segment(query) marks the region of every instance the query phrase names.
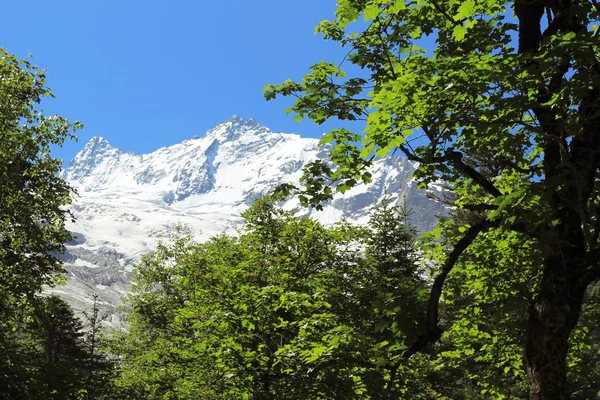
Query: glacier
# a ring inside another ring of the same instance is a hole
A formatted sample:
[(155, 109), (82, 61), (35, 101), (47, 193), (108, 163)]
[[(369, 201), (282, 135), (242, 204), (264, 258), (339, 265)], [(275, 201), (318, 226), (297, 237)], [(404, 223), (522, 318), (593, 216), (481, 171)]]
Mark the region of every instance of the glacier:
[[(273, 132), (253, 119), (245, 119), (235, 115), (204, 134), (148, 154), (136, 154), (113, 147), (102, 137), (93, 137), (60, 174), (79, 194), (70, 209), (77, 219), (67, 225), (74, 235), (63, 257), (67, 278), (66, 285), (47, 289), (67, 300), (78, 313), (92, 309), (93, 295), (97, 295), (99, 307), (108, 317), (105, 323), (114, 329), (121, 326), (120, 314), (115, 311), (129, 290), (133, 264), (163, 240), (168, 240), (179, 226), (185, 226), (199, 241), (222, 232), (235, 233), (242, 223), (241, 213), (256, 199), (268, 193), (280, 184), (299, 181), (304, 165), (317, 159), (327, 160), (329, 148), (319, 146), (319, 139), (304, 138), (297, 134)], [(373, 181), (370, 185), (360, 184), (343, 194), (339, 193), (319, 211), (301, 208), (297, 200), (291, 199), (282, 207), (298, 210), (298, 215), (315, 218), (328, 226), (344, 218), (357, 223), (365, 223), (372, 207), (388, 195), (395, 202), (404, 201), (414, 212), (410, 221), (421, 231), (430, 230), (436, 223), (436, 216), (445, 213), (443, 206), (429, 199), (411, 178), (416, 165), (400, 156), (376, 160), (371, 170)]]

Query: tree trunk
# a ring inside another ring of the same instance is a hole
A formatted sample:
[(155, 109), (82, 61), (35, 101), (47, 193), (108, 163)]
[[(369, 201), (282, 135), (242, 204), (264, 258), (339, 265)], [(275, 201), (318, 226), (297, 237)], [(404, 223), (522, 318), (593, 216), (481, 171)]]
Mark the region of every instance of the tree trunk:
[(585, 289), (573, 279), (568, 279), (569, 264), (565, 263), (564, 255), (558, 251), (546, 258), (543, 276), (538, 295), (530, 307), (526, 348), (527, 371), (529, 380), (529, 394), (531, 400), (564, 400), (569, 399), (570, 395), (567, 383), (567, 364), (566, 360), (569, 346), (568, 340), (571, 333), (577, 323), (581, 310)]

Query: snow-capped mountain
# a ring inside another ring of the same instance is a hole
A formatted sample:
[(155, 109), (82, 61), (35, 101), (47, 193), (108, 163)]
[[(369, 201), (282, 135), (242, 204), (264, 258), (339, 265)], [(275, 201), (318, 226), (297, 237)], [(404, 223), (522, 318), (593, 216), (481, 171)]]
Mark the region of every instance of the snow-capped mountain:
[[(63, 172), (63, 176), (80, 194), (71, 208), (78, 220), (69, 227), (77, 237), (69, 246), (64, 258), (69, 280), (66, 286), (50, 289), (68, 300), (76, 310), (83, 311), (91, 307), (92, 295), (96, 294), (105, 311), (112, 314), (120, 299), (128, 290), (132, 264), (143, 254), (154, 248), (159, 240), (167, 240), (177, 225), (185, 225), (201, 240), (224, 231), (233, 233), (243, 223), (240, 215), (254, 200), (285, 182), (297, 182), (302, 173), (301, 168), (310, 161), (327, 158), (327, 149), (318, 147), (318, 139), (303, 138), (296, 134), (276, 133), (253, 120), (233, 116), (205, 134), (153, 152), (140, 155), (114, 148), (101, 136), (91, 139)], [(303, 209), (299, 210), (299, 215), (310, 215), (328, 225), (344, 218), (359, 222), (367, 221), (369, 209), (386, 195), (398, 200), (404, 198), (415, 211), (412, 222), (422, 230), (430, 229), (435, 223), (435, 215), (443, 212), (442, 207), (428, 200), (410, 178), (415, 166), (403, 158), (395, 157), (377, 161), (372, 170), (373, 184), (358, 186), (335, 198), (319, 212)], [(297, 200), (290, 200), (284, 207), (297, 208)], [(119, 323), (114, 319), (110, 322), (114, 326)]]

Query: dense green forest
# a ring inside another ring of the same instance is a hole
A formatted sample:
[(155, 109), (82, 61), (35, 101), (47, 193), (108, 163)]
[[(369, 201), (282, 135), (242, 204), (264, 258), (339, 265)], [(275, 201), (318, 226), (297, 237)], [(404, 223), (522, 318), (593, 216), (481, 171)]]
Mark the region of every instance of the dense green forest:
[[(220, 235), (200, 244), (182, 230), (136, 264), (132, 293), (126, 299), (127, 328), (119, 332), (103, 332), (99, 311), (95, 305), (81, 322), (59, 297), (45, 295), (42, 288), (63, 282), (61, 255), (72, 236), (65, 226), (75, 193), (58, 175), (62, 162), (51, 156), (51, 148), (69, 140), (81, 125), (59, 116), (44, 116), (39, 103), (52, 94), (41, 70), (0, 49), (0, 399), (591, 399), (600, 397), (600, 192), (600, 65), (599, 4), (594, 0), (449, 0), (339, 0), (335, 21), (322, 21), (316, 31), (349, 50), (342, 63), (318, 62), (303, 80), (266, 85), (266, 100), (288, 95), (297, 99), (288, 112), (319, 124), (329, 119), (357, 122), (360, 132), (337, 128), (324, 136), (333, 164), (317, 160), (306, 167), (300, 183), (281, 186), (271, 197), (258, 200), (244, 215), (245, 227), (235, 236)], [(439, 199), (449, 210), (434, 230), (420, 235), (405, 222), (410, 211), (385, 201), (373, 210), (368, 224), (360, 226), (342, 222), (330, 228), (277, 207), (280, 200), (295, 195), (303, 205), (317, 208), (336, 193), (370, 181), (369, 167), (374, 159), (397, 153), (419, 164), (415, 177), (423, 188), (432, 183), (445, 185), (446, 193)], [(421, 48), (426, 37), (436, 44), (433, 48)]]

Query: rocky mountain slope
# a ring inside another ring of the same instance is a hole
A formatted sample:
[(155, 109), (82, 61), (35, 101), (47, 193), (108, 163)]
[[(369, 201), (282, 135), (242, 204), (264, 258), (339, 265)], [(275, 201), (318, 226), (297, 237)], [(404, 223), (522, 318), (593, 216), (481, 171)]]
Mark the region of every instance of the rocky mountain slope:
[[(66, 286), (50, 289), (68, 300), (76, 310), (83, 311), (91, 307), (92, 297), (95, 293), (104, 311), (111, 315), (108, 321), (113, 327), (120, 323), (113, 310), (121, 303), (120, 297), (128, 292), (132, 265), (144, 253), (152, 249), (159, 240), (168, 240), (176, 226), (185, 225), (201, 240), (221, 232), (235, 232), (242, 222), (240, 215), (255, 199), (267, 193), (281, 183), (298, 181), (302, 168), (307, 162), (327, 157), (327, 149), (318, 147), (318, 139), (303, 138), (296, 134), (276, 133), (253, 120), (233, 116), (205, 134), (172, 146), (159, 149), (149, 154), (140, 155), (114, 148), (103, 138), (93, 137), (63, 171), (63, 176), (80, 194), (71, 208), (78, 220), (69, 226), (77, 238), (69, 246), (64, 258), (69, 280)], [(413, 222), (423, 231), (435, 225), (435, 215), (443, 212), (441, 206), (428, 200), (410, 178), (415, 166), (403, 158), (395, 157), (377, 161), (372, 169), (373, 183), (356, 187), (342, 195), (338, 195), (319, 212), (301, 209), (298, 214), (315, 217), (327, 225), (344, 218), (358, 222), (365, 221), (372, 206), (388, 194), (396, 200), (406, 198), (408, 206), (414, 209)], [(284, 207), (297, 208), (297, 202), (292, 199)]]

